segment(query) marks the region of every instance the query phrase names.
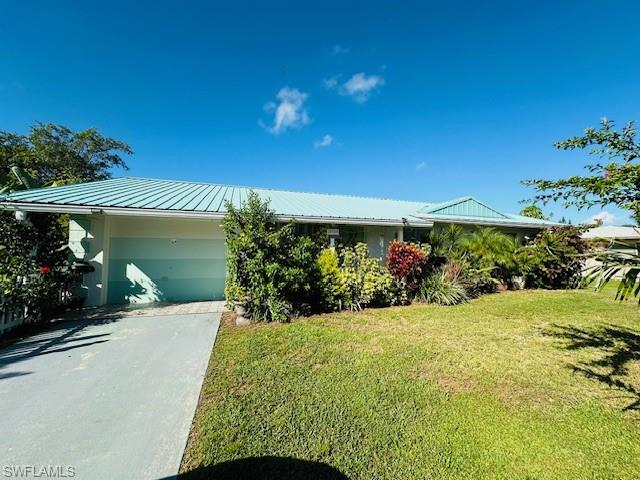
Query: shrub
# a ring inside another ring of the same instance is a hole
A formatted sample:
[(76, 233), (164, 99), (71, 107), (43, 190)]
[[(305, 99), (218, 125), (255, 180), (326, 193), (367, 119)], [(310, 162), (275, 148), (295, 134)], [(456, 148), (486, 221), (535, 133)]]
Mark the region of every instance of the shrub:
[(59, 292), (69, 278), (68, 252), (66, 246), (67, 241), (58, 223), (58, 218), (52, 215), (32, 214), (28, 223), (18, 221), (8, 212), (0, 212), (0, 293), (3, 305), (10, 308), (25, 308), (30, 319), (46, 320), (63, 308), (59, 300)]
[(393, 241), (389, 246), (387, 256), (387, 269), (391, 274), (406, 290), (409, 296), (414, 294), (419, 285), (421, 280), (425, 273), (427, 268), (428, 256), (430, 250), (428, 245), (423, 246), (415, 244)]
[(583, 254), (587, 251), (587, 244), (581, 237), (581, 230), (571, 226), (555, 227), (539, 232), (532, 243), (523, 248), (520, 254), (522, 262), (525, 266), (525, 279), (527, 287), (552, 289), (575, 288), (580, 285), (584, 260)]
[(338, 253), (332, 248), (325, 248), (320, 253), (317, 260), (317, 263), (320, 276), (320, 287), (321, 291), (320, 306), (325, 311), (335, 311), (340, 310), (346, 305), (350, 304), (349, 298), (349, 290), (344, 273), (340, 270)]
[(468, 297), (464, 286), (457, 282), (447, 277), (445, 273), (441, 271), (434, 271), (426, 276), (419, 285), (416, 298), (420, 302), (437, 304), (450, 306), (466, 302)]
[(367, 245), (363, 243), (358, 243), (353, 247), (346, 247), (342, 252), (342, 258), (341, 267), (349, 294), (348, 296), (349, 306), (352, 310), (360, 310), (367, 306), (385, 306), (397, 303), (401, 294), (400, 290), (391, 274), (375, 259), (369, 256)]
[(270, 208), (268, 202), (262, 202), (255, 192), (250, 192), (246, 203), (237, 209), (231, 203), (226, 203), (227, 211), (222, 223), (227, 239), (227, 267), (228, 275), (225, 293), (228, 305), (245, 304), (248, 316), (255, 321), (288, 321), (294, 315), (310, 313), (317, 302), (317, 287), (319, 276), (316, 260), (320, 246), (308, 237), (296, 235), (294, 223), (280, 225), (276, 223), (275, 214)]

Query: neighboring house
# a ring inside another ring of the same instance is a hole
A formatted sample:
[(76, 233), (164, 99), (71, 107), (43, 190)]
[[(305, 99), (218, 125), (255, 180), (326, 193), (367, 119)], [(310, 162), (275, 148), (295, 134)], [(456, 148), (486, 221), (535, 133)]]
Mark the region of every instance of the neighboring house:
[[(640, 227), (620, 226), (600, 226), (591, 229), (582, 234), (582, 238), (589, 241), (597, 244), (600, 248), (616, 252), (629, 253), (636, 253), (640, 245)], [(593, 259), (587, 259), (585, 266), (585, 271), (590, 271), (598, 262)], [(621, 272), (613, 278), (622, 278), (624, 272)]]
[(96, 271), (85, 275), (84, 283), (88, 289), (87, 305), (218, 299), (224, 298), (226, 239), (220, 225), (227, 200), (238, 207), (252, 190), (264, 199), (269, 199), (280, 221), (296, 220), (300, 231), (322, 232), (344, 243), (367, 242), (371, 255), (383, 259), (391, 240), (423, 240), (429, 229), (438, 224), (489, 225), (522, 237), (535, 235), (538, 230), (553, 225), (549, 222), (500, 212), (473, 198), (466, 197), (442, 203), (416, 202), (354, 196), (299, 192), (203, 183), (125, 177), (95, 182), (14, 192), (1, 199), (0, 203), (4, 208), (25, 212), (49, 212), (70, 214), (70, 246), (76, 256), (91, 263)]

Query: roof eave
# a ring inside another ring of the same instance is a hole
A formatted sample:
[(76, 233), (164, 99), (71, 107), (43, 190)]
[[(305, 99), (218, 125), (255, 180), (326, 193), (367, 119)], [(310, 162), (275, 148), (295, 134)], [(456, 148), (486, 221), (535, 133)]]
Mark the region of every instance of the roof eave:
[(474, 218), (476, 219), (449, 217), (422, 216), (420, 217), (432, 222), (463, 224), (476, 225), (496, 226), (525, 228), (542, 229), (549, 228), (555, 226), (559, 226), (563, 225), (550, 222), (545, 224), (514, 221), (509, 219), (502, 219), (502, 221), (494, 221), (490, 219), (482, 218)]
[[(155, 209), (123, 207), (116, 207), (81, 205), (56, 204), (29, 202), (0, 202), (3, 207), (11, 211), (20, 210), (29, 212), (85, 215), (98, 214), (121, 216), (138, 216), (168, 218), (188, 218), (221, 219), (225, 216), (225, 212), (213, 212)], [(355, 225), (388, 226), (412, 226), (431, 227), (434, 223), (423, 219), (410, 220), (399, 219), (350, 218), (346, 217), (286, 215), (276, 215), (277, 220), (285, 222), (292, 220), (303, 223), (342, 224)]]

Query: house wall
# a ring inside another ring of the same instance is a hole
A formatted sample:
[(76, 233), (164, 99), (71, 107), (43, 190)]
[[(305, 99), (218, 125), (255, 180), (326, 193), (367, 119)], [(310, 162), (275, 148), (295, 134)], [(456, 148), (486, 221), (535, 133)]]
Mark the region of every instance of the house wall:
[(168, 219), (124, 217), (113, 217), (111, 221), (107, 303), (146, 303), (156, 301), (193, 301), (219, 299), (224, 298), (225, 266), (226, 245), (223, 232), (218, 221), (193, 219)]
[(170, 219), (94, 215), (74, 217), (70, 223), (70, 247), (76, 257), (88, 261), (96, 271), (84, 275), (83, 283), (88, 289), (87, 306), (123, 303), (144, 303), (156, 301), (188, 301), (222, 299), (224, 294), (226, 245), (219, 221), (200, 219)]
[(104, 250), (108, 247), (105, 243), (105, 223), (106, 217), (102, 215), (89, 215), (87, 216), (72, 216), (69, 223), (69, 246), (74, 256), (79, 260), (87, 261), (94, 268), (94, 272), (84, 273), (83, 284), (88, 288), (88, 295), (85, 301), (85, 305), (92, 306), (103, 304), (103, 272), (104, 258)]
[(384, 263), (386, 260), (386, 256), (389, 244), (396, 239), (402, 240), (402, 228), (394, 227), (372, 226), (364, 226), (364, 232), (365, 240), (371, 257), (377, 258), (380, 262)]

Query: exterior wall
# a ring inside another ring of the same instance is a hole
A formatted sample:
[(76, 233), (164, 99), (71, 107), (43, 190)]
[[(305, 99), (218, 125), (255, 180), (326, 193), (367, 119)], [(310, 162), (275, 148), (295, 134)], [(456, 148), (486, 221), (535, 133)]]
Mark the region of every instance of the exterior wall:
[(388, 247), (391, 241), (398, 239), (401, 235), (402, 230), (396, 227), (366, 226), (364, 227), (365, 241), (368, 247), (370, 256), (378, 259), (383, 264), (386, 260), (386, 256)]
[(226, 243), (219, 222), (208, 220), (176, 219), (153, 219), (130, 217), (112, 217), (110, 232), (110, 249), (108, 267), (108, 287), (107, 304), (128, 303), (145, 303), (157, 301), (191, 301), (220, 299), (224, 298)]
[(105, 238), (108, 243), (108, 237), (105, 237), (106, 217), (101, 215), (89, 215), (87, 216), (74, 216), (70, 219), (69, 226), (69, 246), (74, 256), (79, 260), (87, 261), (94, 268), (93, 272), (84, 274), (83, 283), (88, 288), (88, 295), (85, 301), (85, 305), (90, 306), (102, 305), (106, 299), (104, 296), (103, 281), (103, 273), (106, 274), (103, 270), (104, 260), (104, 249), (109, 247), (105, 243)]

